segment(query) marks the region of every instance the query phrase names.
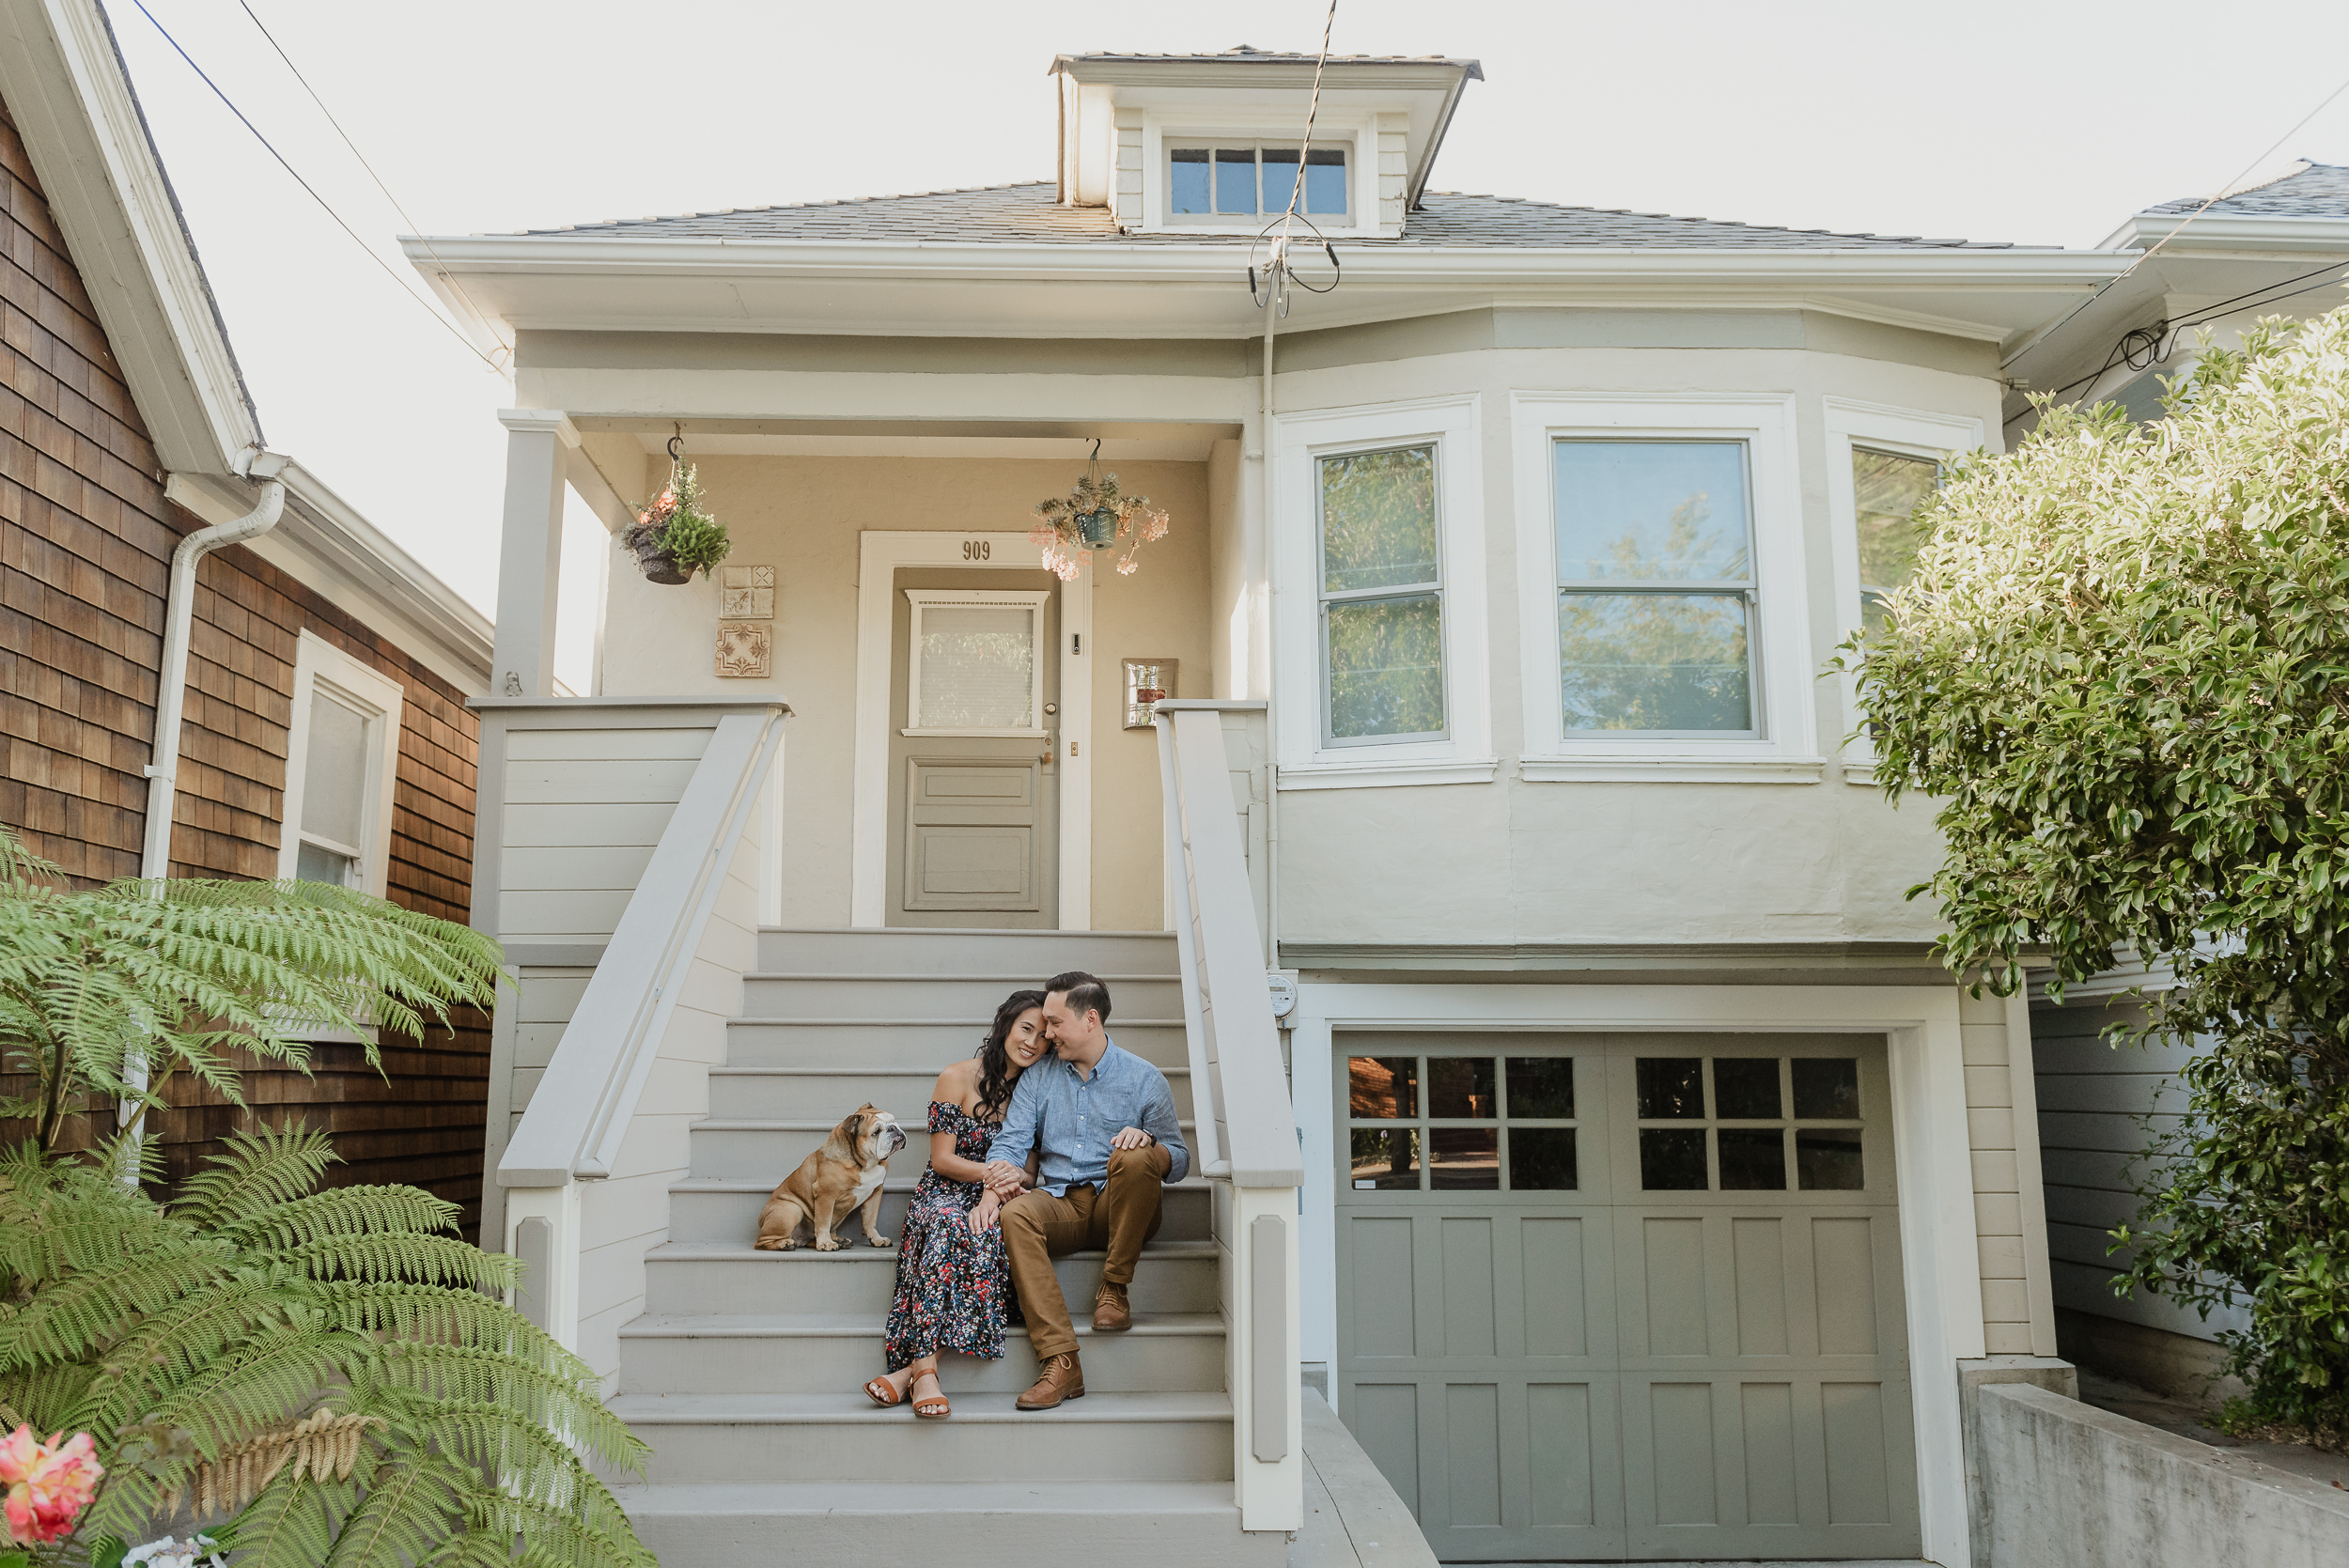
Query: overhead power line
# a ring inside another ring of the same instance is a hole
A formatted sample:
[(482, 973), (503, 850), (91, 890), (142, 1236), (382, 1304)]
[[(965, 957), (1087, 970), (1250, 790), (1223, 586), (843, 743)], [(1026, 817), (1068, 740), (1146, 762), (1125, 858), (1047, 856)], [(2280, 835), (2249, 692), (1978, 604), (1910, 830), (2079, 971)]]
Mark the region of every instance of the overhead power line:
[(132, 0), (173, 49), (285, 170), (395, 284), (430, 316), (432, 319), (491, 369), (503, 373), (504, 369), (492, 357), (482, 352), (471, 339), (382, 258), (304, 179), (167, 30), (142, 0)]

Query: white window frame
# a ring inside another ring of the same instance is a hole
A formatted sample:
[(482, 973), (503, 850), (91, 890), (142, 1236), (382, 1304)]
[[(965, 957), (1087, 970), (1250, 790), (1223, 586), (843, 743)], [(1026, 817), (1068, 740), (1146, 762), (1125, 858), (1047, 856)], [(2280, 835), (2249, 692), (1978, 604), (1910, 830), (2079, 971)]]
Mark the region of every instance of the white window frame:
[[(1274, 688), (1278, 703), (1278, 786), (1283, 790), (1486, 783), (1498, 770), (1492, 751), (1479, 398), (1471, 396), (1310, 411), (1275, 416), (1273, 551)], [(1442, 738), (1326, 742), (1320, 582), (1319, 458), (1415, 445), (1435, 447), (1447, 733)]]
[[(1168, 231), (1192, 235), (1256, 235), (1274, 218), (1226, 216), (1221, 222), (1208, 221), (1214, 215), (1175, 217), (1171, 211), (1169, 154), (1175, 144), (1252, 143), (1271, 146), (1301, 140), (1304, 129), (1301, 119), (1280, 125), (1281, 111), (1268, 107), (1264, 118), (1252, 121), (1201, 117), (1195, 111), (1178, 114), (1144, 113), (1143, 128), (1143, 228), (1146, 231)], [(1343, 147), (1347, 157), (1349, 212), (1343, 218), (1315, 217), (1314, 225), (1332, 237), (1356, 236), (1375, 230), (1378, 210), (1377, 136), (1375, 114), (1333, 115), (1326, 111), (1315, 120), (1313, 142), (1316, 147)]]
[[(1262, 201), (1261, 174), (1265, 151), (1285, 149), (1294, 152), (1299, 145), (1294, 138), (1265, 137), (1186, 137), (1176, 134), (1163, 142), (1167, 164), (1162, 170), (1168, 205), (1161, 218), (1170, 228), (1210, 228), (1252, 222), (1259, 227), (1283, 216), (1282, 211), (1239, 214), (1220, 212), (1178, 213), (1172, 209), (1172, 153), (1181, 147), (1203, 147), (1209, 152), (1210, 201), (1213, 197), (1217, 152), (1245, 148), (1253, 154), (1252, 163), (1257, 171), (1257, 200)], [(1323, 138), (1317, 127), (1311, 151), (1337, 151), (1343, 156), (1347, 210), (1338, 214), (1312, 213), (1300, 203), (1298, 212), (1320, 227), (1356, 228), (1353, 180), (1356, 147), (1351, 140)]]
[[(1511, 395), (1512, 452), (1517, 508), (1525, 738), (1519, 774), (1529, 782), (1626, 781), (1818, 783), (1826, 766), (1818, 749), (1793, 395), (1518, 392)], [(1553, 443), (1561, 439), (1741, 442), (1747, 448), (1754, 593), (1750, 639), (1757, 733), (1719, 737), (1685, 734), (1645, 737), (1635, 731), (1567, 731), (1563, 718)]]
[(356, 850), (361, 862), (361, 891), (380, 898), (387, 894), (389, 853), (404, 695), (399, 684), (305, 629), (298, 632), (277, 874), (280, 880), (296, 877), (303, 834), (301, 830), (312, 701), (320, 691), (360, 712), (366, 721), (367, 755), (361, 771), (367, 787), (361, 813), (361, 844), (331, 848)]
[(1050, 653), (1044, 634), (1045, 608), (1054, 597), (1050, 592), (991, 592), (980, 590), (905, 589), (910, 607), (907, 716), (910, 722), (921, 713), (921, 646), (925, 609), (933, 606), (1024, 608), (1029, 612), (1032, 660), (1030, 723), (1026, 727), (926, 728), (910, 725), (900, 731), (906, 737), (941, 737), (1045, 738), (1050, 733), (1044, 725), (1044, 676)]
[[(1823, 397), (1831, 554), (1834, 570), (1836, 620), (1829, 644), (1838, 644), (1861, 625), (1862, 608), (1857, 537), (1857, 501), (1853, 472), (1853, 448), (1858, 447), (1930, 459), (1945, 465), (1952, 456), (1970, 452), (1985, 443), (1985, 427), (1982, 419), (1900, 408), (1831, 396)], [(1861, 723), (1856, 670), (1838, 675), (1844, 738), (1841, 742), (1845, 783), (1874, 787), (1875, 753)]]

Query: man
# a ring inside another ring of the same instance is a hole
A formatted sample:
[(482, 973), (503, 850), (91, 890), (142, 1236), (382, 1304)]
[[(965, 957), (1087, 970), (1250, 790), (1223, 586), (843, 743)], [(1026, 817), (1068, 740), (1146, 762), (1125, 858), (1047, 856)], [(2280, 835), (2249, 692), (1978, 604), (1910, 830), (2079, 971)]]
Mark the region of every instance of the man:
[[(1108, 988), (1092, 974), (1073, 970), (1048, 981), (1042, 1017), (1056, 1051), (1021, 1074), (990, 1152), (986, 1180), (1004, 1202), (1001, 1219), (1012, 1276), (1042, 1374), (1016, 1402), (1020, 1410), (1050, 1409), (1085, 1393), (1073, 1324), (1051, 1259), (1081, 1249), (1101, 1248), (1108, 1253), (1092, 1321), (1096, 1333), (1124, 1331), (1132, 1324), (1128, 1291), (1141, 1248), (1160, 1227), (1162, 1185), (1183, 1180), (1190, 1159), (1177, 1125), (1172, 1091), (1159, 1068), (1116, 1047), (1105, 1031), (1112, 1006)], [(1037, 1188), (1024, 1191), (1021, 1183), (1030, 1152), (1041, 1149)]]

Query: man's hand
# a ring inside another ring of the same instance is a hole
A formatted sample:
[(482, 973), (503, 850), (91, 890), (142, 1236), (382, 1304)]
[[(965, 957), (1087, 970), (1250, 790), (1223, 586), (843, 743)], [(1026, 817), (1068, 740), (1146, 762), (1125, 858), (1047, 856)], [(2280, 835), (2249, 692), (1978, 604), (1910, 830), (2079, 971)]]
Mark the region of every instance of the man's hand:
[(983, 1180), (989, 1190), (1000, 1202), (1008, 1202), (1024, 1190), (1023, 1170), (1006, 1161), (991, 1161), (986, 1166)]
[(983, 1234), (996, 1223), (1002, 1205), (1002, 1201), (992, 1189), (984, 1193), (969, 1216), (970, 1229), (974, 1235)]
[(1127, 1126), (1119, 1131), (1112, 1140), (1111, 1146), (1113, 1150), (1130, 1150), (1148, 1146), (1156, 1141), (1146, 1131), (1131, 1126)]

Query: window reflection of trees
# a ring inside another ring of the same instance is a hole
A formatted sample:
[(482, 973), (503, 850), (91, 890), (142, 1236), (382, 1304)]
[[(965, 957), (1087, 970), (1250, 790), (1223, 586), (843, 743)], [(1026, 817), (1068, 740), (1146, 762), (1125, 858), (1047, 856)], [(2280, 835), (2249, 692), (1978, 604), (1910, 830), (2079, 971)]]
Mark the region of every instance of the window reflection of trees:
[[(1561, 664), (1564, 722), (1569, 729), (1632, 730), (1741, 730), (1752, 728), (1746, 597), (1741, 593), (1625, 593), (1566, 589), (1561, 598)], [(1605, 577), (1608, 581), (1715, 582), (1750, 577), (1750, 553), (1742, 531), (1732, 538), (1711, 524), (1710, 496), (1700, 489), (1679, 502), (1670, 514), (1659, 551), (1650, 552), (1645, 527), (1629, 528), (1608, 545)]]

